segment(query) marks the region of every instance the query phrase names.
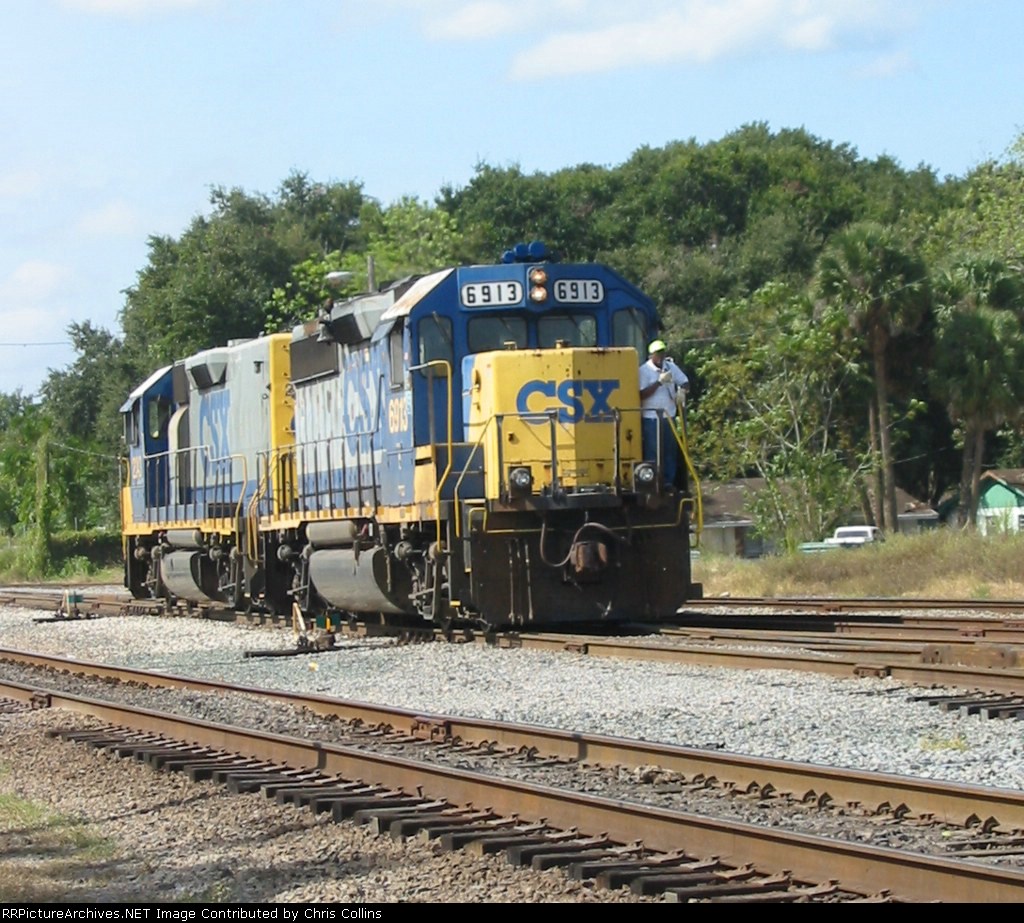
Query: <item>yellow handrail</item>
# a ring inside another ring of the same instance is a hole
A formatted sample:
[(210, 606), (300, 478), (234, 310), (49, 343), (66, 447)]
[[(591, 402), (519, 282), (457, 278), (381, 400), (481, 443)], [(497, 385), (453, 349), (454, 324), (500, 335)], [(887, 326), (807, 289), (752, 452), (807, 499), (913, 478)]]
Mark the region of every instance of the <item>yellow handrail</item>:
[(492, 422), (497, 418), (494, 414), (487, 419), (482, 428), (479, 437), (468, 453), (466, 463), (456, 482), (454, 490), (454, 510), (456, 537), (461, 539), (461, 517), (459, 514), (459, 490), (465, 477), (469, 470), (469, 467), (477, 451), (481, 446), (484, 438)]
[(693, 485), (694, 501), (696, 516), (696, 538), (695, 547), (700, 545), (700, 539), (703, 529), (703, 512), (700, 482), (690, 456), (684, 418), (680, 406), (677, 419), (678, 425), (671, 427), (682, 454)]
[(445, 469), (438, 481), (435, 493), (435, 513), (438, 547), (439, 553), (444, 551), (441, 527), (441, 492), (444, 484), (451, 471), (453, 464), (453, 442), (452, 438), (453, 418), (452, 387), (452, 364), (446, 360), (438, 359), (410, 367), (410, 371), (416, 371), (428, 368), (444, 367), (446, 376), (447, 426), (447, 457)]

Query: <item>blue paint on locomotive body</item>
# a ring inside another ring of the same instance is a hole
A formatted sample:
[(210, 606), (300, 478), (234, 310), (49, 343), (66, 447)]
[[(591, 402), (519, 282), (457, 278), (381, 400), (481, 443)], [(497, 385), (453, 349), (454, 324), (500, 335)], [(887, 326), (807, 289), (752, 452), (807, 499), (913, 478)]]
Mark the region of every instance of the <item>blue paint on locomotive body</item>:
[[(449, 467), (464, 469), (472, 447), (463, 444), (467, 414), (465, 392), (476, 354), (496, 349), (535, 350), (561, 342), (590, 347), (633, 345), (640, 351), (656, 326), (653, 301), (612, 270), (602, 265), (546, 263), (467, 266), (432, 274), (420, 288), (415, 283), (384, 312), (368, 336), (336, 346), (341, 353), (336, 374), (319, 377), (296, 389), (295, 424), (298, 507), (316, 513), (344, 510), (371, 511), (433, 501), (434, 496), (415, 496), (417, 451), (434, 445), (437, 479)], [(133, 392), (140, 416), (138, 443), (128, 446), (134, 520), (204, 519), (210, 506), (246, 503), (258, 488), (256, 470), (241, 471), (231, 457), (242, 449), (231, 443), (236, 430), (233, 383), (199, 394), (195, 420), (198, 476), (178, 478), (168, 469), (168, 431), (154, 425), (157, 405), (169, 416), (174, 412), (170, 367)], [(566, 379), (561, 381), (525, 381), (519, 398), (520, 408), (557, 407), (560, 423), (603, 420), (615, 381)], [(531, 272), (542, 270), (546, 297), (535, 301)], [(479, 482), (471, 473), (462, 486), (463, 496), (479, 493)], [(448, 466), (448, 392), (451, 396), (452, 466)], [(455, 485), (445, 482), (441, 497), (452, 496)]]
[[(299, 507), (318, 512), (391, 508), (432, 502), (435, 495), (416, 495), (417, 452), (434, 446), (434, 478), (440, 480), (448, 467), (448, 405), (451, 400), (452, 468), (464, 470), (471, 448), (463, 444), (467, 415), (464, 394), (475, 354), (496, 349), (528, 350), (551, 347), (560, 342), (587, 347), (634, 346), (640, 355), (657, 322), (653, 302), (612, 270), (600, 265), (512, 264), (461, 267), (428, 275), (395, 293), (393, 302), (376, 318), (370, 336), (337, 346), (341, 354), (335, 372), (296, 387), (297, 422)], [(615, 383), (596, 379), (555, 383), (556, 395), (565, 422), (602, 419)], [(377, 310), (381, 295), (357, 297), (334, 309), (348, 317), (358, 315), (363, 298)], [(481, 484), (471, 472), (460, 487), (461, 496), (479, 495)], [(297, 327), (296, 338), (321, 337), (323, 331)], [(441, 488), (441, 498), (451, 497), (456, 485), (445, 480)], [(544, 286), (530, 281), (537, 270), (544, 274)], [(530, 296), (542, 288), (548, 295), (536, 301)]]
[(156, 372), (134, 390), (121, 409), (125, 422), (125, 436), (127, 452), (127, 480), (130, 502), (130, 515), (133, 521), (145, 521), (149, 510), (165, 507), (168, 501), (168, 436), (166, 427), (160, 425), (160, 414), (164, 414), (172, 405), (173, 395), (171, 365)]
[[(447, 358), (453, 368), (453, 432), (461, 442), (468, 417), (468, 386), (477, 355), (488, 350), (513, 348), (521, 350), (551, 348), (561, 339), (570, 345), (596, 347), (633, 346), (641, 357), (658, 324), (654, 302), (613, 270), (598, 264), (512, 264), (460, 267), (449, 274), (407, 313), (412, 343), (425, 344), (424, 327), (434, 328), (447, 322), (450, 351)], [(442, 444), (447, 437), (445, 416), (436, 409), (445, 407), (447, 382), (441, 377), (431, 380), (420, 370), (411, 375), (414, 445)], [(589, 414), (598, 413), (606, 402), (611, 384), (582, 382), (574, 384), (557, 383), (562, 390), (560, 401), (567, 416), (593, 397), (597, 410), (590, 406)], [(548, 297), (535, 302), (530, 299), (532, 271), (540, 268), (545, 274)]]

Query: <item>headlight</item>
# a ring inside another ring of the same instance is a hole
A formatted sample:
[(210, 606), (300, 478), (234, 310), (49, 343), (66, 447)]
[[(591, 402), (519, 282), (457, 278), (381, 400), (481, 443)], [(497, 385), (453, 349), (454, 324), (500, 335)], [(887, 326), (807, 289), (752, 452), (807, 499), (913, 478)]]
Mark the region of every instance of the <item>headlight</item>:
[(655, 466), (651, 463), (646, 462), (636, 465), (633, 470), (634, 486), (636, 490), (647, 490), (652, 489), (656, 486), (657, 472)]
[(509, 473), (509, 484), (513, 493), (520, 494), (526, 494), (531, 492), (533, 483), (533, 477), (530, 468), (524, 466), (511, 469)]

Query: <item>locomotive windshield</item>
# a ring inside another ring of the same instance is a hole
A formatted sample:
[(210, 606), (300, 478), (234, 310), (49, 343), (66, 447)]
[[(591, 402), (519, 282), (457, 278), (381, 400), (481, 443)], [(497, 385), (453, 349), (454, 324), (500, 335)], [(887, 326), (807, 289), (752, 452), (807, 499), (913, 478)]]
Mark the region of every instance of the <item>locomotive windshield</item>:
[(538, 320), (538, 345), (543, 348), (555, 347), (557, 341), (564, 341), (568, 346), (583, 347), (592, 347), (597, 345), (597, 324), (593, 315), (576, 314), (545, 315)]
[[(452, 323), (450, 318), (440, 316), (436, 314), (421, 319), (418, 327), (419, 342), (418, 364), (424, 365), (430, 362), (440, 360), (452, 363), (454, 354), (453, 348)], [(444, 374), (444, 370), (440, 368), (435, 368), (433, 374)]]
[(646, 359), (646, 345), (648, 341), (648, 332), (644, 315), (634, 307), (626, 310), (616, 312), (613, 316), (612, 329), (613, 345), (622, 347), (631, 346), (635, 348), (641, 361)]
[(514, 344), (515, 348), (522, 349), (528, 345), (526, 320), (523, 316), (501, 315), (491, 315), (469, 319), (468, 326), (468, 342), (469, 352), (474, 353), (504, 349), (508, 343)]

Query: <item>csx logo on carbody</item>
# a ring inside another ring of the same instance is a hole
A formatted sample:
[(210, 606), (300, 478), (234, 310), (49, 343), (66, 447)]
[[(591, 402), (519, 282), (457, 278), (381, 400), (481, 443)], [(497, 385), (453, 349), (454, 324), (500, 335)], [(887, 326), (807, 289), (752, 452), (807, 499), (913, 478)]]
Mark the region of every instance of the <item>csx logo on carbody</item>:
[[(519, 391), (516, 400), (517, 411), (522, 414), (538, 414), (558, 410), (557, 418), (560, 423), (609, 422), (613, 420), (615, 411), (608, 403), (610, 397), (620, 386), (620, 379), (576, 379), (559, 381), (535, 379), (524, 384)], [(540, 423), (540, 420), (528, 420), (532, 423)]]

